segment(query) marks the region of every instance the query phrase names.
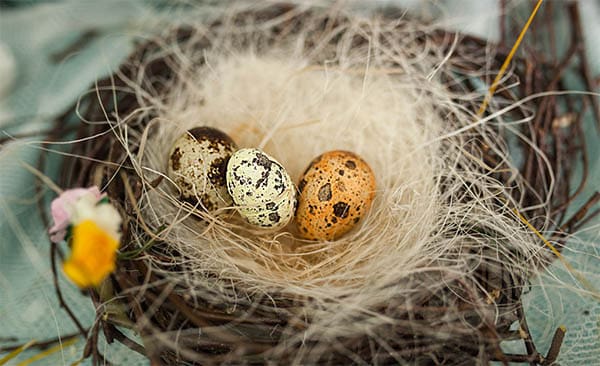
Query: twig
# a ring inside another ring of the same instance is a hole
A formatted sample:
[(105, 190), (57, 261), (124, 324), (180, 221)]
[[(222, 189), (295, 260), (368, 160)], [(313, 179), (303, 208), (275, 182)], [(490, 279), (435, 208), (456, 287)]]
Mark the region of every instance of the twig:
[(50, 248), (51, 268), (53, 276), (53, 281), (56, 295), (60, 305), (67, 313), (78, 329), (81, 335), (85, 338), (87, 337), (87, 331), (82, 325), (69, 306), (64, 300), (61, 289), (59, 284), (57, 271), (56, 264), (56, 258), (58, 251), (56, 243), (51, 243)]
[(548, 351), (546, 358), (542, 364), (542, 365), (546, 365), (550, 366), (554, 364), (558, 356), (566, 333), (566, 329), (564, 326), (560, 326), (556, 331), (551, 342), (551, 345)]
[(585, 217), (590, 208), (596, 205), (600, 200), (600, 192), (595, 192), (581, 208), (566, 222), (561, 226), (560, 231), (563, 232), (568, 232), (573, 227), (575, 223), (581, 222)]

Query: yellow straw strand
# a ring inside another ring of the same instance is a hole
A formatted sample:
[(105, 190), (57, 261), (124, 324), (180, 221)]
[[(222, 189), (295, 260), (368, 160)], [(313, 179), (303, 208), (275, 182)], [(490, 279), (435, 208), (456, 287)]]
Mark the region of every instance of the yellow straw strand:
[(9, 361), (14, 358), (34, 344), (37, 342), (34, 340), (32, 340), (14, 350), (7, 355), (0, 359), (0, 366), (4, 365)]
[(489, 103), (499, 84), (500, 79), (502, 78), (511, 61), (513, 57), (520, 45), (527, 31), (543, 1), (544, 0), (538, 0), (538, 1), (529, 18), (520, 33), (516, 41), (505, 60), (487, 93), (482, 104), (477, 114), (480, 118), (485, 111)]
[[(514, 55), (518, 49), (526, 33), (544, 0), (538, 0), (538, 1), (517, 39), (506, 58), (492, 84), (489, 89), (483, 102), (477, 114), (480, 118), (485, 111), (489, 103), (499, 84), (499, 82), (511, 62)], [(600, 292), (579, 272), (573, 268), (573, 267), (549, 241), (516, 209), (513, 209), (514, 212), (525, 225), (540, 238), (543, 242), (563, 264), (567, 269), (581, 284), (584, 288), (590, 292), (593, 297), (600, 300)]]
[[(538, 0), (538, 1), (527, 21), (520, 33), (516, 41), (500, 69), (498, 74), (489, 89), (477, 115), (481, 117), (485, 111), (490, 101), (498, 86), (500, 80), (504, 74), (521, 43), (523, 38), (536, 15), (543, 1), (544, 0)], [(579, 282), (586, 290), (590, 292), (592, 297), (600, 300), (600, 292), (578, 271), (573, 267), (549, 241), (515, 208), (513, 211), (526, 226), (542, 240), (542, 241), (554, 254), (563, 264), (567, 269)]]
[(581, 284), (585, 289), (589, 291), (594, 298), (600, 300), (600, 292), (578, 271), (574, 268), (572, 266), (550, 242), (516, 209), (512, 210), (526, 226), (540, 238), (543, 242), (554, 254), (563, 264), (567, 269)]
[(47, 357), (57, 352), (61, 351), (65, 348), (79, 341), (80, 340), (76, 337), (50, 348), (42, 352), (41, 352), (34, 356), (19, 363), (17, 366), (27, 366), (32, 363)]

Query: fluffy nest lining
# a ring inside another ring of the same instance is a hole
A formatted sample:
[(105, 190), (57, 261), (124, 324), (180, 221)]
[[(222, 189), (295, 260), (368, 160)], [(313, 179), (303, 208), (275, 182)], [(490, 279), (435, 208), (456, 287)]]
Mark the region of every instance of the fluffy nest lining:
[[(514, 321), (524, 321), (520, 300), (527, 279), (548, 262), (548, 252), (512, 209), (542, 218), (532, 222), (543, 228), (567, 206), (551, 214), (554, 166), (519, 127), (533, 118), (533, 112), (508, 91), (494, 99), (485, 117), (474, 114), (485, 92), (473, 85), (488, 74), (489, 57), (470, 41), (388, 13), (368, 18), (284, 5), (272, 5), (265, 8), (228, 12), (212, 23), (180, 26), (141, 46), (115, 74), (101, 82), (76, 105), (83, 122), (77, 134), (85, 141), (74, 146), (76, 157), (64, 163), (64, 187), (97, 184), (104, 188), (125, 218), (118, 269), (93, 297), (103, 318), (91, 332), (103, 329), (110, 340), (117, 339), (158, 363), (303, 364), (378, 363), (454, 364), (507, 359), (499, 345), (502, 340), (515, 338)], [(240, 147), (259, 147), (278, 159), (296, 182), (312, 158), (334, 148), (357, 152), (373, 167), (378, 186), (372, 209), (356, 229), (334, 242), (313, 242), (299, 239), (293, 225), (272, 233), (247, 226), (232, 207), (211, 215), (180, 200), (177, 189), (165, 174), (169, 150), (176, 138), (187, 129), (201, 125), (216, 127), (229, 134)], [(510, 136), (539, 170), (535, 178), (510, 159), (504, 137)], [(132, 327), (142, 335), (143, 347), (118, 332), (118, 326)], [(94, 345), (88, 352), (99, 355)]]

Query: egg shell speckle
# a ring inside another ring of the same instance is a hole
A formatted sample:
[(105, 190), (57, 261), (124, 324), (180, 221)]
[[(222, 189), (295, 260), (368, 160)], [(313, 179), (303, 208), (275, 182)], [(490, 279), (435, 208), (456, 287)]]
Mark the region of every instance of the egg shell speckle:
[(298, 188), (300, 192), (296, 214), (296, 222), (300, 235), (304, 238), (312, 240), (334, 240), (351, 230), (364, 216), (371, 206), (375, 195), (376, 183), (374, 174), (370, 167), (362, 158), (351, 152), (337, 150), (325, 153), (314, 159), (305, 171), (300, 180)]
[(289, 175), (280, 163), (265, 153), (257, 149), (241, 149), (234, 154), (229, 161), (227, 168), (227, 185), (229, 192), (238, 208), (238, 212), (251, 224), (265, 228), (278, 228), (286, 225), (292, 219), (296, 204), (296, 197), (295, 187)]
[(199, 200), (202, 207), (209, 211), (213, 211), (220, 208), (232, 206), (233, 202), (228, 192), (226, 184), (226, 169), (228, 161), (237, 148), (235, 142), (225, 133), (217, 129), (209, 127), (197, 127), (188, 131), (176, 140), (169, 155), (168, 168), (167, 174), (177, 185), (181, 190), (181, 198), (195, 205)]

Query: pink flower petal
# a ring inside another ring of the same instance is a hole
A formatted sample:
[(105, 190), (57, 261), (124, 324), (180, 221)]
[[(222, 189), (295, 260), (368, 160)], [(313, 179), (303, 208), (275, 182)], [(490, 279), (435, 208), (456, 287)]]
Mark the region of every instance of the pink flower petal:
[(103, 198), (105, 195), (100, 192), (97, 186), (93, 186), (88, 188), (76, 188), (67, 190), (62, 193), (55, 199), (51, 202), (51, 213), (53, 220), (53, 225), (49, 230), (51, 241), (57, 243), (65, 239), (67, 229), (70, 224), (70, 216), (68, 208), (84, 195), (93, 194), (97, 201)]
[(66, 236), (67, 230), (61, 230), (59, 231), (58, 231), (54, 234), (50, 236), (51, 241), (55, 243), (60, 243)]

